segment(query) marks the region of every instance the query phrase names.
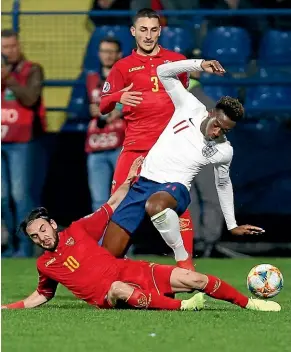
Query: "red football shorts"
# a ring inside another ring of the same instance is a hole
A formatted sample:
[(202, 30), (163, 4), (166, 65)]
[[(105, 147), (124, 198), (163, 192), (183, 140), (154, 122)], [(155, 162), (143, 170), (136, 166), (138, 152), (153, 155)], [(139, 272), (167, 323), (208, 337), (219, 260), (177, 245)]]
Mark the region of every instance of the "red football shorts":
[(150, 291), (154, 291), (161, 295), (169, 294), (173, 292), (170, 283), (170, 279), (172, 272), (175, 268), (175, 266), (167, 265), (160, 265), (155, 263), (151, 263), (143, 261), (133, 261), (126, 258), (124, 267), (121, 271), (119, 280), (132, 286), (137, 287), (143, 290)]
[(131, 166), (135, 159), (141, 156), (145, 157), (147, 155), (148, 151), (130, 151), (122, 150), (118, 158), (113, 178), (111, 192), (112, 193), (120, 187), (125, 181), (128, 175)]

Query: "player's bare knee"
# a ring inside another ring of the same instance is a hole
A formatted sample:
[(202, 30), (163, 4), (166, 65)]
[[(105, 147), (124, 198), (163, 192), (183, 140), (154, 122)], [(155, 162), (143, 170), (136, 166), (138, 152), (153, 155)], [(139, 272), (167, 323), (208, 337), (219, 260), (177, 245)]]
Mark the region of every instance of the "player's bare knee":
[(198, 290), (203, 290), (206, 285), (208, 280), (206, 275), (200, 273), (194, 272), (190, 272), (191, 280), (191, 284), (192, 282), (193, 288), (194, 288)]
[(120, 281), (116, 281), (112, 283), (109, 291), (108, 294), (116, 299), (121, 298), (120, 296), (122, 296), (124, 283)]
[(147, 200), (145, 207), (145, 209), (147, 213), (150, 217), (154, 216), (159, 213), (168, 208), (172, 208), (171, 203), (169, 197), (172, 197), (169, 195), (167, 195), (162, 194), (167, 192), (159, 192), (154, 194)]
[(133, 290), (133, 288), (129, 285), (123, 282), (119, 281), (116, 281), (112, 283), (110, 289), (108, 293), (109, 296), (114, 298), (116, 300), (126, 300), (132, 294)]

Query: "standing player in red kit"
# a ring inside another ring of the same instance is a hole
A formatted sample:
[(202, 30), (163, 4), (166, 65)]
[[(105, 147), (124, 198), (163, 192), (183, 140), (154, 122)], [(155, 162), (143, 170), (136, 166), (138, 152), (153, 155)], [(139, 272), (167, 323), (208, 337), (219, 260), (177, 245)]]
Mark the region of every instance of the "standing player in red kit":
[(28, 297), (23, 300), (2, 306), (2, 308), (11, 309), (32, 308), (42, 305), (54, 297), (58, 283), (66, 287), (78, 298), (97, 308), (115, 308), (119, 300), (125, 302), (131, 307), (145, 309), (176, 310), (200, 310), (204, 308), (204, 300), (203, 293), (199, 293), (187, 300), (172, 299), (165, 295), (179, 292), (191, 292), (196, 289), (201, 291), (214, 298), (225, 300), (246, 309), (266, 311), (278, 311), (282, 308), (275, 302), (249, 299), (227, 283), (212, 275), (206, 275), (172, 266), (125, 259), (118, 259), (97, 244), (101, 237), (114, 211), (125, 197), (141, 163), (142, 159), (138, 158), (133, 164), (126, 181), (103, 206), (94, 213), (71, 224), (66, 230), (58, 232), (56, 222), (50, 218), (45, 208), (38, 208), (32, 211), (22, 223), (21, 227), (25, 234), (30, 237), (33, 242), (45, 250), (44, 254), (37, 259), (37, 267), (39, 274), (39, 281), (37, 289)]
[[(151, 9), (142, 9), (135, 15), (131, 32), (136, 41), (137, 49), (133, 50), (132, 54), (118, 61), (113, 67), (103, 87), (103, 95), (101, 99), (100, 110), (102, 114), (110, 113), (118, 102), (123, 104), (123, 110), (124, 118), (127, 124), (123, 149), (118, 159), (113, 179), (112, 192), (120, 186), (124, 181), (132, 162), (140, 155), (145, 157), (157, 140), (169, 122), (174, 112), (173, 103), (158, 78), (156, 69), (160, 65), (172, 61), (185, 60), (184, 56), (178, 53), (167, 50), (158, 45), (158, 41), (161, 31), (159, 14)], [(126, 231), (120, 232), (111, 231), (104, 239), (103, 246), (117, 257), (122, 257), (129, 243), (130, 238)], [(193, 227), (189, 209), (180, 218), (180, 228), (185, 248), (192, 259), (193, 249)], [(184, 86), (188, 86), (188, 76), (184, 72), (179, 77)], [(109, 227), (114, 227), (115, 223), (111, 223)], [(189, 262), (186, 267), (189, 268)]]

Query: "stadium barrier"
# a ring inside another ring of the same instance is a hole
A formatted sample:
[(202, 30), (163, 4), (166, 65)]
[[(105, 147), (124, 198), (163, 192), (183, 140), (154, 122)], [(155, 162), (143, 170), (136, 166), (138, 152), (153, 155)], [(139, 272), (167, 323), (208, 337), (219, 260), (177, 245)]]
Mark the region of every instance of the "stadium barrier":
[[(81, 17), (84, 19), (89, 15), (97, 17), (124, 17), (133, 16), (135, 12), (129, 11), (76, 11), (72, 12), (68, 11), (21, 11), (21, 0), (14, 0), (12, 11), (8, 12), (2, 12), (3, 23), (11, 23), (14, 29), (19, 32), (22, 40), (22, 32), (29, 31), (30, 39), (24, 42), (24, 49), (29, 49), (28, 51), (38, 51), (38, 57), (43, 48), (43, 65), (47, 73), (47, 78), (45, 82), (46, 87), (71, 87), (82, 83), (75, 79), (77, 70), (81, 71), (81, 65), (80, 61), (75, 67), (72, 67), (72, 58), (67, 57), (74, 54), (74, 50), (84, 52), (88, 38), (82, 38), (78, 33), (77, 23), (81, 22), (76, 20)], [(185, 25), (199, 28), (203, 18), (218, 17), (225, 17), (242, 16), (256, 18), (260, 16), (291, 16), (291, 10), (277, 9), (250, 9), (248, 10), (198, 10), (160, 11), (163, 16), (170, 17), (185, 18)], [(274, 77), (262, 79), (258, 78), (240, 77), (236, 78), (228, 77), (224, 78), (223, 85), (238, 86), (256, 86), (261, 84), (268, 85), (291, 85), (291, 80), (288, 76), (278, 78)], [(49, 106), (47, 111), (67, 111), (67, 106)], [(271, 111), (286, 110), (285, 106), (266, 106), (265, 110)], [(217, 85), (216, 80), (207, 80), (207, 86)], [(46, 44), (40, 43), (48, 40), (50, 36), (50, 41)], [(260, 106), (258, 109), (260, 111), (265, 108)]]

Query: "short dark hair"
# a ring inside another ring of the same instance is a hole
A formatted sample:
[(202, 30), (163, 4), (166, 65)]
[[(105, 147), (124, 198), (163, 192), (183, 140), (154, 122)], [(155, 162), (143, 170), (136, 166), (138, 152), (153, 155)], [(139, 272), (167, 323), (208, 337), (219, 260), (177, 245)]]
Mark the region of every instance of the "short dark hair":
[(118, 52), (122, 52), (122, 47), (121, 42), (117, 39), (113, 37), (106, 37), (102, 39), (101, 40), (99, 43), (99, 47), (100, 49), (101, 44), (105, 42), (107, 43), (111, 43), (116, 45), (118, 49)]
[(22, 230), (25, 235), (28, 235), (26, 229), (29, 223), (39, 218), (42, 218), (50, 222), (51, 218), (49, 216), (47, 209), (43, 207), (40, 207), (33, 209), (28, 215), (21, 223), (19, 226), (19, 230)]
[(133, 24), (135, 24), (138, 19), (141, 18), (157, 18), (160, 24), (160, 18), (159, 14), (155, 11), (149, 8), (144, 8), (140, 10), (139, 10), (133, 18)]
[(7, 38), (14, 37), (18, 39), (18, 33), (12, 29), (5, 29), (1, 30), (1, 38)]
[(219, 109), (223, 111), (227, 117), (231, 119), (232, 121), (237, 122), (241, 120), (243, 118), (244, 114), (244, 109), (242, 105), (239, 101), (238, 99), (230, 97), (231, 96), (223, 96), (216, 104), (216, 109)]

